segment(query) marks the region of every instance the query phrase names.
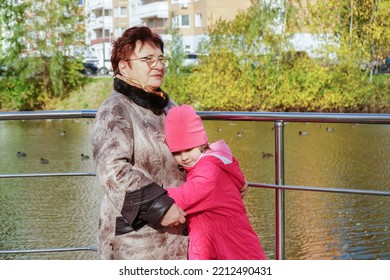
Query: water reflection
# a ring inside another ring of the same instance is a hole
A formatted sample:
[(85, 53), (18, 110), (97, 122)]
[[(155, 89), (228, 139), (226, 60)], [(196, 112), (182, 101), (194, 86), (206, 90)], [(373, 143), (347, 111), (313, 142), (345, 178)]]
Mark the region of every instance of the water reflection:
[[(102, 191), (95, 177), (62, 177), (58, 178), (36, 178), (0, 179), (0, 199), (1, 207), (0, 250), (96, 246), (96, 232), (99, 208)], [(307, 192), (303, 191), (286, 191), (286, 258), (291, 259), (390, 259), (390, 237), (388, 221), (389, 197)], [(285, 128), (285, 158), (286, 184), (325, 187), (383, 190), (390, 191), (390, 147), (387, 143), (390, 135), (390, 127), (385, 125), (316, 124), (286, 123)], [(90, 120), (55, 120), (51, 121), (0, 121), (0, 150), (1, 162), (0, 173), (69, 172), (95, 172), (92, 160), (81, 157), (82, 154), (91, 156), (90, 132), (93, 124)], [(274, 136), (273, 123), (214, 121), (204, 121), (211, 141), (225, 139), (238, 159), (248, 181), (268, 183), (274, 183)], [(250, 218), (269, 259), (275, 259), (275, 215), (273, 190), (252, 188), (248, 193), (245, 200)], [(0, 255), (0, 259), (94, 259), (97, 253), (80, 251), (67, 253)], [(27, 157), (17, 157), (17, 151), (24, 151)], [(40, 158), (49, 159), (49, 164), (40, 164)]]
[[(389, 197), (385, 197), (307, 192), (303, 191), (286, 191), (286, 258), (291, 259), (390, 259), (390, 237), (387, 213), (390, 209)], [(322, 187), (379, 190), (390, 191), (390, 148), (388, 141), (390, 134), (390, 127), (385, 125), (327, 124), (309, 123), (285, 123), (285, 183), (289, 185), (315, 186)], [(210, 121), (207, 127), (212, 140), (225, 138), (240, 161), (248, 180), (254, 182), (275, 183), (274, 166), (274, 156), (264, 157), (264, 153), (272, 154), (274, 150), (274, 132), (272, 123), (242, 123), (224, 122), (218, 123)], [(251, 190), (250, 196), (245, 199), (252, 221), (264, 245), (267, 255), (271, 258), (275, 258), (274, 221), (274, 190)]]
[[(96, 232), (99, 207), (102, 191), (95, 177), (58, 177), (54, 178), (0, 179), (0, 201), (2, 205), (2, 212), (0, 216), (0, 222), (3, 226), (0, 231), (0, 250), (76, 247), (83, 247), (96, 246)], [(0, 130), (1, 148), (1, 173), (29, 173), (94, 171), (92, 160), (86, 160), (81, 157), (82, 153), (91, 155), (91, 148), (89, 136), (92, 126), (90, 121), (58, 121), (22, 121), (3, 122)], [(0, 255), (1, 259), (96, 259), (96, 253), (88, 251), (79, 252), (60, 253)], [(26, 157), (20, 158), (16, 156), (18, 151), (26, 152)], [(41, 164), (42, 157), (48, 160), (49, 164)]]

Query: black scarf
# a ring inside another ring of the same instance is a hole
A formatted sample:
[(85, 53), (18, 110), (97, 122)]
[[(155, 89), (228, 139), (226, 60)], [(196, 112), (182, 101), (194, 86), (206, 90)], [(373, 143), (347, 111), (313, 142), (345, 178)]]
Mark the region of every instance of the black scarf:
[(162, 97), (155, 93), (147, 92), (142, 89), (128, 84), (124, 81), (118, 78), (114, 78), (114, 82), (113, 84), (114, 90), (128, 97), (135, 103), (143, 108), (151, 110), (154, 114), (159, 115), (163, 113), (165, 108), (169, 102), (169, 96), (159, 88), (155, 91), (163, 94), (163, 97)]

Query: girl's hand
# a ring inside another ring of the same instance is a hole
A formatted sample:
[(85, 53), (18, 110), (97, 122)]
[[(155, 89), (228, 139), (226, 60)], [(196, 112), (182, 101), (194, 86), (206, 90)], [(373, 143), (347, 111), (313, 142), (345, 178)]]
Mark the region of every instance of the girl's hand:
[(241, 199), (242, 197), (243, 199), (246, 194), (249, 188), (248, 185), (247, 181), (246, 180), (244, 185), (240, 190)]
[(165, 227), (170, 226), (176, 226), (180, 224), (184, 224), (186, 221), (186, 217), (185, 219), (186, 214), (178, 205), (174, 204), (173, 204), (168, 211), (164, 216), (161, 222), (161, 225)]

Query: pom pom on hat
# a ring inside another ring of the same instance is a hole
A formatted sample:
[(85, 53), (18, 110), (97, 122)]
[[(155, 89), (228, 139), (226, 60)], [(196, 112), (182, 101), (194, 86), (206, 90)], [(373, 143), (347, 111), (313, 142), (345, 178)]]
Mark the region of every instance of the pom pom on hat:
[(180, 151), (194, 148), (208, 143), (207, 135), (200, 117), (196, 113), (196, 111), (190, 106), (185, 104), (183, 105), (174, 107), (169, 110), (165, 119), (165, 126), (164, 124), (165, 132), (166, 142), (172, 153)]

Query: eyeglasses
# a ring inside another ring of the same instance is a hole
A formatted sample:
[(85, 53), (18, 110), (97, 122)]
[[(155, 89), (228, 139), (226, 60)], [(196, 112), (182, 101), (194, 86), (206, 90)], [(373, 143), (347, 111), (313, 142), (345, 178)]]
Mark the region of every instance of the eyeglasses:
[(146, 57), (137, 58), (133, 59), (129, 59), (128, 61), (136, 60), (140, 60), (141, 61), (146, 62), (149, 68), (154, 68), (157, 66), (158, 60), (165, 68), (168, 67), (170, 59), (169, 57), (163, 57), (163, 56), (156, 58), (153, 56), (148, 56)]

